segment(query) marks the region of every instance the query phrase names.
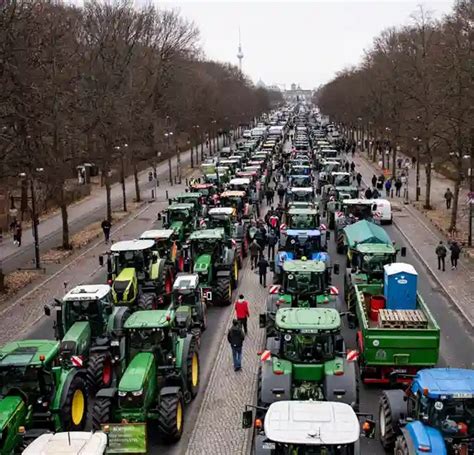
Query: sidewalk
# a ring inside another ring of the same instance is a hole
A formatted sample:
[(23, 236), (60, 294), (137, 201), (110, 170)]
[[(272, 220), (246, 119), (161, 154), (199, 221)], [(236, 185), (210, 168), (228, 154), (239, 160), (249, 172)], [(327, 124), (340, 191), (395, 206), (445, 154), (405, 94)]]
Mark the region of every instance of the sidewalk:
[[(105, 209), (106, 203), (104, 187), (84, 199), (73, 204), (68, 209), (68, 217), (70, 229), (70, 236), (76, 232), (75, 228), (76, 223), (86, 218), (94, 217), (90, 222), (98, 221), (105, 217)], [(25, 254), (26, 250), (32, 250), (34, 242), (32, 229), (28, 228), (23, 230), (22, 245), (20, 248), (14, 245), (10, 238), (6, 237), (0, 246), (0, 263), (10, 260), (21, 254)], [(62, 231), (62, 220), (60, 212), (54, 212), (48, 218), (40, 222), (38, 227), (40, 243), (40, 249), (42, 243), (54, 236), (59, 235)], [(157, 189), (157, 194), (163, 193), (168, 187), (168, 162), (167, 160), (160, 163), (157, 167), (157, 176), (161, 184)], [(120, 183), (115, 183), (111, 188), (111, 203), (113, 207), (121, 204), (122, 198), (122, 188)], [(154, 188), (153, 183), (148, 182), (148, 176), (149, 168), (139, 173), (140, 188), (143, 196), (143, 190)], [(127, 197), (129, 201), (135, 196), (135, 191), (133, 174), (126, 179)], [(190, 161), (190, 150), (181, 153), (181, 166), (187, 165)], [(172, 164), (173, 174), (176, 174), (177, 162), (177, 157), (172, 157)], [(4, 263), (4, 273), (6, 268)]]
[[(435, 250), (440, 241), (447, 242), (448, 238), (438, 230), (426, 216), (414, 207), (408, 204), (403, 204), (403, 198), (395, 198), (391, 201), (399, 204), (401, 212), (394, 212), (394, 223), (402, 235), (411, 246), (433, 276), (459, 311), (470, 324), (474, 327), (474, 266), (469, 259), (462, 257), (458, 263), (458, 269), (453, 271), (450, 266), (449, 256), (446, 261), (446, 272), (438, 272)], [(378, 176), (381, 172), (380, 168), (359, 154), (353, 160), (356, 164), (356, 171), (361, 173), (364, 181), (369, 183), (374, 173)], [(433, 180), (433, 195), (439, 193), (440, 180)], [(442, 195), (433, 197), (433, 204), (442, 208)], [(412, 181), (414, 172), (410, 171), (410, 182), (411, 188), (416, 188)], [(414, 190), (409, 195), (410, 202), (415, 197)]]

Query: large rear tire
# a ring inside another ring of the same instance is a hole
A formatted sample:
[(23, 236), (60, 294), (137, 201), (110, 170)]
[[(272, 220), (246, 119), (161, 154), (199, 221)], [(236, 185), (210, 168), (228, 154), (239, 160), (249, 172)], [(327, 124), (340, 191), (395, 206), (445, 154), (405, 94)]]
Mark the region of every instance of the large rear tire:
[(198, 394), (200, 382), (200, 367), (198, 349), (197, 342), (193, 339), (190, 346), (186, 360), (187, 376), (187, 388), (190, 393), (192, 398), (195, 398)]
[(100, 397), (95, 400), (95, 402), (92, 413), (92, 426), (93, 430), (100, 430), (102, 424), (110, 423), (112, 419), (113, 398), (107, 397)]
[(221, 306), (227, 306), (231, 304), (232, 292), (230, 279), (227, 277), (218, 278), (216, 289), (216, 293), (218, 304)]
[(394, 455), (409, 455), (409, 451), (408, 444), (406, 440), (404, 435), (401, 435), (396, 438), (394, 450)]
[(166, 395), (161, 397), (158, 409), (158, 429), (163, 438), (166, 443), (170, 443), (177, 442), (181, 437), (183, 431), (184, 417), (184, 405), (183, 398), (181, 393), (170, 395)]
[(111, 356), (107, 353), (93, 353), (89, 358), (86, 375), (89, 392), (95, 395), (98, 389), (110, 387), (113, 379), (113, 369)]
[(138, 298), (137, 305), (139, 310), (150, 310), (154, 309), (155, 303), (155, 294), (151, 294), (141, 293)]
[(380, 439), (381, 443), (385, 450), (393, 449), (396, 437), (395, 424), (392, 413), (389, 400), (385, 393), (382, 393), (379, 400), (379, 427)]
[(68, 387), (65, 400), (60, 410), (62, 423), (64, 431), (82, 431), (85, 426), (87, 418), (87, 386), (85, 378), (81, 375), (76, 374), (76, 375), (72, 380)]

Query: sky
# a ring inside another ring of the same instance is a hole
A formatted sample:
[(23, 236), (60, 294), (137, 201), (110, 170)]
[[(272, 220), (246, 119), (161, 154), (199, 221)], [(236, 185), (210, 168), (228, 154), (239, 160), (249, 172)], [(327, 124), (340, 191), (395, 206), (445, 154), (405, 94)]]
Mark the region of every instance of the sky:
[[(260, 79), (267, 85), (280, 84), (288, 89), (292, 83), (300, 84), (302, 88), (311, 89), (331, 80), (337, 72), (346, 67), (358, 64), (376, 36), (387, 27), (409, 24), (420, 4), (435, 17), (441, 17), (452, 9), (453, 1), (374, 0), (362, 2), (353, 0), (311, 1), (300, 2), (290, 1), (247, 1), (233, 2), (224, 0), (207, 2), (197, 1), (163, 1), (155, 0), (155, 4), (164, 8), (178, 8), (184, 17), (195, 22), (200, 31), (200, 43), (205, 54), (209, 59), (238, 63), (237, 56), (240, 26), (243, 55), (242, 69), (256, 84)], [(142, 5), (150, 0), (136, 0), (137, 5)]]

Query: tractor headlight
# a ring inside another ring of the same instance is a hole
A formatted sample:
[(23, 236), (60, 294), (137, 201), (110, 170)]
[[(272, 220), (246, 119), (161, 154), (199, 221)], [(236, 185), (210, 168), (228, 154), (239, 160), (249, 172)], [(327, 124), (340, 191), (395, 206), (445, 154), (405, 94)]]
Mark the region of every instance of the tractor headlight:
[(110, 344), (112, 346), (119, 346), (120, 342), (117, 340), (112, 340)]
[(120, 391), (118, 393), (119, 397), (125, 397), (127, 393), (128, 392)]
[(136, 397), (142, 396), (143, 392), (143, 389), (140, 389), (142, 390), (132, 392), (132, 394), (135, 398)]

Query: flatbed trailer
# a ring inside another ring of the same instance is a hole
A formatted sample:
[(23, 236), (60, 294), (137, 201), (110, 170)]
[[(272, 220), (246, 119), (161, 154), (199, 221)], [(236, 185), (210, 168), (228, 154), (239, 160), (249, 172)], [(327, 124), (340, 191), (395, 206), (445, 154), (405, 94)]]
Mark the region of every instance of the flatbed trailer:
[(355, 285), (355, 308), (358, 325), (357, 338), (357, 343), (359, 351), (359, 363), (361, 379), (364, 383), (391, 384), (391, 373), (402, 373), (394, 382), (404, 383), (411, 382), (404, 374), (408, 375), (415, 374), (419, 369), (434, 367), (438, 362), (440, 339), (440, 328), (420, 295), (417, 292), (416, 305), (416, 310), (379, 310), (379, 316), (377, 321), (373, 321), (369, 316), (370, 298), (376, 295), (383, 295), (383, 283)]

